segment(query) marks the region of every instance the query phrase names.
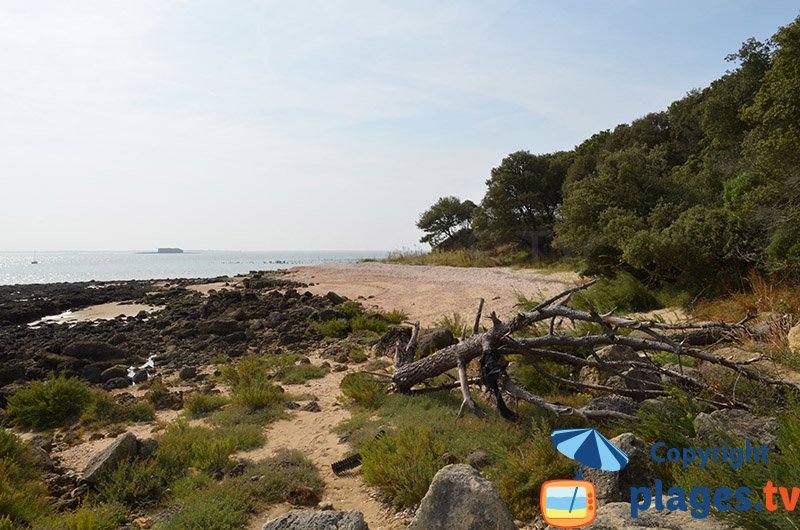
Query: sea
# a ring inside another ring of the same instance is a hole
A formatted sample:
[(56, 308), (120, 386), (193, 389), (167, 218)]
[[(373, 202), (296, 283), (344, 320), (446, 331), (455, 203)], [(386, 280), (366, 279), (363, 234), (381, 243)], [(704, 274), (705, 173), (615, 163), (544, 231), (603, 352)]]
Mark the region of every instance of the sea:
[(152, 251), (63, 251), (41, 252), (0, 252), (0, 285), (90, 281), (140, 280), (190, 278), (207, 278), (245, 273), (256, 270), (274, 270), (294, 267), (337, 262), (355, 262), (367, 259), (380, 259), (386, 257), (387, 251), (236, 251), (186, 250), (181, 254), (159, 254)]

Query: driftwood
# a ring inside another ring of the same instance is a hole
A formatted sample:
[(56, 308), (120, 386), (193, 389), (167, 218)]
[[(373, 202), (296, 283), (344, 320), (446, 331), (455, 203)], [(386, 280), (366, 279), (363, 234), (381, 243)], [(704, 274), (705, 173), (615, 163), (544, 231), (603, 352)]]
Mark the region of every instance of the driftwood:
[[(412, 339), (403, 351), (397, 346), (395, 371), (390, 379), (398, 392), (412, 392), (415, 386), (453, 369), (458, 370), (458, 381), (438, 388), (460, 388), (463, 398), (458, 414), (462, 415), (467, 409), (478, 415), (484, 415), (471, 396), (467, 367), (471, 360), (480, 358), (481, 382), (495, 398), (500, 413), (511, 421), (517, 417), (505, 404), (504, 396), (528, 402), (558, 415), (575, 415), (589, 419), (603, 418), (632, 419), (629, 415), (615, 411), (578, 409), (550, 402), (515, 384), (506, 372), (504, 358), (506, 354), (521, 354), (545, 377), (566, 386), (640, 398), (667, 396), (670, 386), (661, 382), (663, 377), (692, 392), (697, 398), (721, 407), (748, 407), (735, 398), (684, 373), (682, 360), (687, 357), (721, 366), (734, 372), (738, 377), (777, 387), (800, 390), (796, 384), (767, 376), (749, 366), (762, 358), (755, 356), (750, 359), (734, 361), (697, 347), (717, 342), (738, 333), (747, 332), (746, 319), (736, 323), (674, 324), (634, 319), (571, 308), (568, 304), (571, 295), (590, 286), (595, 282), (590, 282), (562, 292), (527, 311), (522, 312), (503, 322), (493, 313), (489, 316), (493, 325), (486, 331), (480, 332), (483, 299), (479, 304), (472, 335), (468, 337), (463, 334), (460, 342), (415, 361), (414, 356), (419, 325), (415, 324)], [(600, 384), (577, 381), (557, 376), (543, 367), (541, 361), (547, 361), (579, 367), (588, 366), (610, 375), (618, 376), (628, 383), (628, 388), (617, 388)], [(597, 354), (596, 348), (621, 344), (641, 353), (639, 360), (604, 361)], [(677, 369), (668, 369), (652, 361), (648, 353), (661, 351), (675, 354), (679, 362)], [(564, 323), (594, 323), (598, 332), (582, 336), (566, 333)], [(548, 331), (537, 336), (517, 338), (513, 335), (538, 324), (544, 324)], [(634, 334), (627, 334), (632, 330), (639, 330)]]

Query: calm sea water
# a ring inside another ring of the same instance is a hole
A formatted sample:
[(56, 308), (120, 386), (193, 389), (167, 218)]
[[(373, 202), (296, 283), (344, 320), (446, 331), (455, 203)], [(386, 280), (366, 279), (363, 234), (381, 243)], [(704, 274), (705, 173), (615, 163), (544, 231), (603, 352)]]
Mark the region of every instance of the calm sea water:
[(0, 252), (0, 285), (84, 281), (135, 280), (178, 278), (201, 278), (244, 273), (254, 270), (269, 270), (334, 262), (351, 262), (369, 258), (382, 258), (386, 256), (386, 251), (271, 251), (267, 252), (195, 251), (186, 251), (182, 254), (158, 254), (133, 251), (61, 252), (37, 252), (35, 257), (39, 264), (31, 264), (35, 254), (28, 252)]

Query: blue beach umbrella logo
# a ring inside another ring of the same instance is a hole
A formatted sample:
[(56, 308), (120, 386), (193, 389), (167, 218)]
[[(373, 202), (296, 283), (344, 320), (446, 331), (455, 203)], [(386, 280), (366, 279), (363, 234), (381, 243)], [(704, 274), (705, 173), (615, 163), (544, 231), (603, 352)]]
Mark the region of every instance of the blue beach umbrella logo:
[(592, 428), (582, 428), (578, 429), (565, 429), (553, 431), (551, 435), (551, 441), (559, 452), (585, 466), (604, 471), (619, 471), (625, 467), (629, 460), (627, 455), (596, 430)]

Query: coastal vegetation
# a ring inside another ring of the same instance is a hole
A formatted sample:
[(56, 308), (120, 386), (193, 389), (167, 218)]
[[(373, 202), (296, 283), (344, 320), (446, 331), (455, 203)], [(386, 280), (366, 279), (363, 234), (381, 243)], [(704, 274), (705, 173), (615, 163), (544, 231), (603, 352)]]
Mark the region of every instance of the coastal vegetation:
[(420, 241), (431, 244), (434, 252), (424, 256), (400, 252), (389, 256), (391, 262), (481, 266), (561, 259), (590, 275), (615, 276), (625, 271), (651, 287), (670, 285), (692, 293), (716, 294), (743, 286), (742, 274), (755, 270), (778, 280), (796, 282), (800, 276), (799, 187), (800, 119), (800, 17), (763, 43), (751, 38), (727, 58), (733, 68), (706, 88), (693, 90), (667, 108), (592, 136), (570, 151), (542, 154), (520, 151), (509, 154), (491, 172), (484, 197), (478, 204), (453, 197), (442, 197), (418, 218), (417, 226), (426, 233)]

